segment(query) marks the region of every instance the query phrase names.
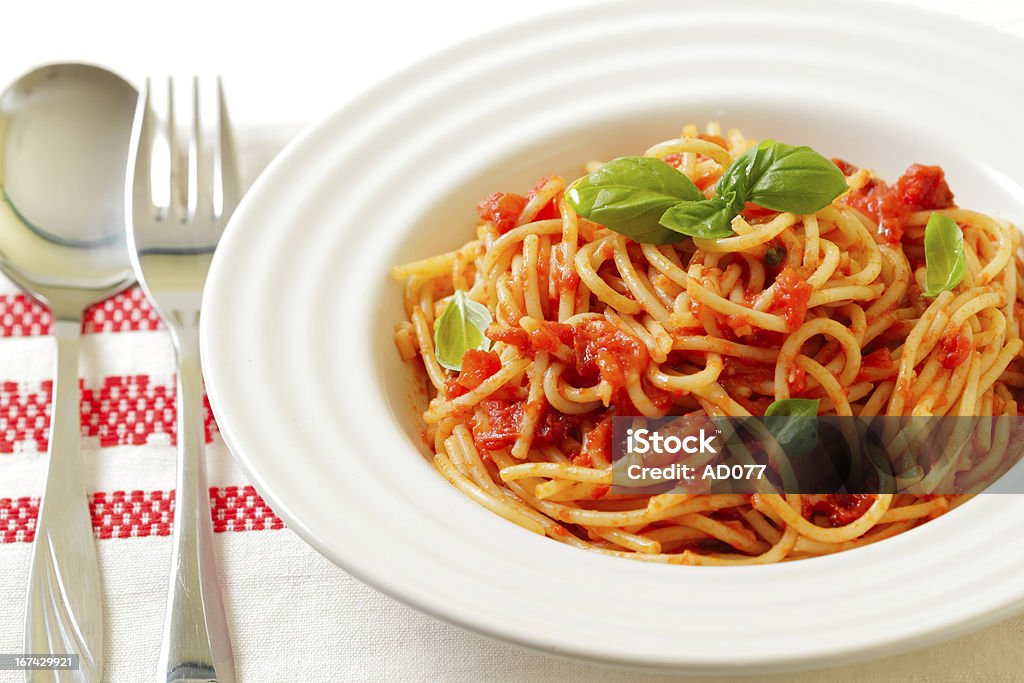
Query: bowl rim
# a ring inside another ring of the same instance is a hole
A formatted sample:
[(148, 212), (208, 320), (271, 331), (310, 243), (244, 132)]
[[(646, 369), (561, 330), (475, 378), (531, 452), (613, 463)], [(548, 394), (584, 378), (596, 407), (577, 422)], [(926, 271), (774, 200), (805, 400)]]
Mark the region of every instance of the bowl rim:
[[(722, 670), (722, 662), (689, 660), (683, 663), (669, 657), (660, 661), (608, 658), (592, 650), (572, 650), (563, 644), (546, 647), (536, 639), (515, 636), (491, 623), (474, 619), (475, 615), (438, 605), (418, 594), (380, 580), (369, 565), (361, 565), (334, 548), (275, 492), (275, 486), (263, 476), (258, 465), (248, 457), (241, 445), (242, 440), (229, 421), (221, 422), (221, 432), (230, 449), (259, 492), (287, 524), (323, 555), (364, 582), (399, 600), (450, 623), (471, 629), (485, 635), (537, 650), (623, 666), (676, 670), (686, 668), (696, 671)], [(274, 184), (291, 175), (301, 176), (325, 138), (329, 139), (332, 131), (347, 124), (345, 120), (371, 114), (379, 101), (427, 76), (439, 67), (473, 53), (497, 37), (533, 32), (556, 18), (576, 15), (581, 9), (571, 9), (494, 30), (464, 43), (448, 48), (421, 62), (410, 66), (353, 100), (346, 106), (320, 122), (307, 127), (267, 168), (247, 195), (224, 236), (231, 241), (243, 230), (240, 226), (273, 197)], [(775, 662), (762, 659), (755, 663), (763, 670), (778, 668), (809, 667), (856, 660), (884, 652), (898, 652), (933, 640), (938, 633), (951, 636), (994, 622), (1024, 608), (1023, 588), (1018, 596), (1010, 596), (1000, 605), (989, 605), (985, 614), (975, 614), (952, 625), (937, 623), (899, 639), (889, 639), (883, 648), (876, 643), (863, 643), (856, 648), (821, 653), (815, 657), (805, 657), (796, 664), (782, 652)], [(211, 405), (218, 418), (225, 414), (228, 398), (223, 394), (218, 372), (211, 368), (208, 388)], [(214, 300), (214, 293), (227, 285), (220, 280), (228, 276), (223, 251), (215, 257), (205, 304)], [(215, 333), (206, 316), (203, 322), (203, 354), (215, 358)], [(934, 13), (881, 3), (862, 3), (885, 8), (887, 12), (903, 11), (906, 16), (936, 18)], [(636, 3), (616, 1), (600, 4), (604, 8), (636, 7)], [(800, 561), (800, 565), (811, 566), (821, 558)], [(803, 4), (790, 0), (783, 4), (793, 7)], [(950, 18), (943, 17), (938, 23), (954, 24)], [(647, 6), (663, 7), (665, 3), (647, 2)], [(738, 0), (735, 5), (749, 5), (753, 3)], [(849, 557), (859, 551), (848, 551), (842, 555)], [(1018, 51), (1022, 43), (1014, 41)], [(542, 539), (554, 548), (559, 546)], [(987, 29), (987, 33), (1003, 35)]]

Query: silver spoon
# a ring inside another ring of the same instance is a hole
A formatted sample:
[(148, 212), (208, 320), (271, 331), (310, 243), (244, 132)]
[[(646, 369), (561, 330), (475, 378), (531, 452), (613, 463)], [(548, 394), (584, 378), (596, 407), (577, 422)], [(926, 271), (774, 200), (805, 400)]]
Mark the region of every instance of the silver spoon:
[(35, 533), (26, 612), (25, 653), (79, 656), (80, 669), (74, 680), (98, 681), (102, 674), (103, 631), (100, 582), (90, 515), (83, 483), (80, 432), (78, 357), (83, 310), (129, 286), (134, 279), (126, 246), (123, 201), (128, 150), (137, 92), (127, 81), (101, 68), (79, 64), (57, 64), (40, 68), (21, 77), (0, 96), (0, 271), (52, 310), (57, 347), (47, 477)]

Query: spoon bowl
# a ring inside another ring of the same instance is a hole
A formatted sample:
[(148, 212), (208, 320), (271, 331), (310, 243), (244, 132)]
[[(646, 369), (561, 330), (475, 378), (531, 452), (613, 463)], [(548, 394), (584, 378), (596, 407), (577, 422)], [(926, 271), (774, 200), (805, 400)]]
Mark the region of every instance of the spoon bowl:
[(127, 248), (123, 202), (129, 143), (137, 96), (135, 88), (120, 77), (101, 68), (82, 64), (55, 64), (27, 73), (0, 96), (0, 270), (29, 294), (47, 305), (53, 313), (56, 355), (46, 480), (36, 525), (27, 596), (24, 653), (79, 656), (78, 680), (97, 681), (102, 678), (103, 626), (100, 580), (89, 510), (82, 475), (78, 359), (82, 319), (85, 309), (127, 287), (134, 279)]
[[(126, 246), (123, 198), (113, 191), (123, 187), (131, 121), (137, 98), (135, 87), (105, 69), (82, 64), (57, 64), (40, 68), (23, 76), (0, 96), (0, 270), (42, 302), (73, 316), (87, 306), (105, 298), (128, 285), (133, 277)], [(54, 311), (56, 318), (66, 313)]]

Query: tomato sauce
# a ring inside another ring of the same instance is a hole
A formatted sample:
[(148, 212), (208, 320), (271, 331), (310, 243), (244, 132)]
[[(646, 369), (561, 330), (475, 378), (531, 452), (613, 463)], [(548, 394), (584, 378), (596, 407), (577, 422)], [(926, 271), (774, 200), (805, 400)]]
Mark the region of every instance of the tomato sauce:
[(496, 352), (471, 349), (465, 352), (462, 361), (462, 368), (457, 380), (459, 384), (469, 390), (475, 389), (487, 379), (497, 373), (501, 368), (501, 362)]
[(619, 329), (610, 322), (600, 319), (591, 319), (572, 325), (541, 320), (538, 329), (528, 332), (519, 328), (489, 329), (485, 332), (490, 339), (513, 345), (526, 355), (541, 351), (555, 351), (564, 346), (573, 350), (575, 374), (584, 379), (604, 379), (614, 388), (624, 388), (627, 375), (640, 373), (648, 364), (648, 354), (641, 341)]
[(680, 167), (682, 160), (682, 155), (678, 153), (671, 153), (662, 157), (663, 161), (674, 168), (678, 169)]
[(576, 372), (583, 377), (593, 377), (598, 376), (615, 388), (624, 388), (627, 374), (637, 374), (645, 368), (648, 362), (647, 350), (638, 339), (620, 330), (608, 321), (600, 319), (591, 319), (579, 323), (573, 326), (574, 337), (573, 344)]
[(612, 422), (609, 418), (605, 418), (587, 434), (582, 451), (573, 461), (576, 466), (592, 467), (596, 464), (608, 464), (611, 460), (612, 434)]
[(515, 347), (523, 353), (531, 356), (538, 351), (554, 351), (563, 346), (573, 347), (575, 336), (573, 328), (565, 324), (549, 321), (539, 321), (539, 328), (529, 332), (517, 327), (498, 328), (497, 326), (489, 327), (484, 334), (493, 341), (505, 343)]
[(477, 204), (477, 214), (482, 220), (490, 221), (502, 235), (515, 227), (528, 201), (526, 197), (512, 193), (497, 192), (492, 194)]
[[(526, 408), (526, 402), (522, 401), (488, 398), (479, 403), (482, 411), (475, 414), (471, 423), (471, 429), (474, 441), (479, 449), (487, 451), (511, 447), (522, 432), (522, 425)], [(563, 440), (578, 418), (558, 412), (545, 402), (541, 405), (532, 443), (538, 445), (558, 444)]]
[(578, 274), (575, 269), (575, 263), (567, 262), (566, 249), (565, 243), (556, 246), (554, 250), (554, 262), (553, 271), (551, 275), (556, 291), (560, 294), (564, 291), (575, 293), (578, 287), (580, 279)]
[(741, 214), (746, 220), (750, 221), (771, 216), (775, 216), (779, 212), (765, 208), (751, 202), (746, 202), (745, 206)]
[(718, 135), (703, 134), (699, 134), (698, 137), (699, 139), (716, 144), (724, 149), (728, 149), (728, 143), (726, 139)]
[(887, 368), (893, 366), (893, 359), (890, 349), (886, 348), (881, 348), (863, 356), (861, 363), (862, 367), (881, 368)]
[(812, 291), (812, 286), (792, 268), (786, 267), (777, 277), (775, 281), (776, 290), (769, 311), (780, 311), (788, 326), (792, 330), (802, 325), (806, 315), (808, 304)]
[(515, 347), (521, 351), (526, 352), (530, 350), (530, 338), (528, 333), (523, 329), (516, 327), (500, 327), (492, 325), (485, 330), (485, 336), (495, 342), (501, 342)]
[[(538, 211), (532, 220), (542, 220), (555, 219), (560, 217), (558, 206), (560, 196), (556, 195)], [(527, 202), (533, 200), (540, 191), (551, 181), (553, 176), (548, 175), (540, 178), (531, 189), (527, 196)]]
[(833, 527), (845, 526), (860, 518), (864, 514), (874, 501), (874, 496), (865, 494), (832, 494), (818, 497), (804, 499), (803, 510), (804, 517), (809, 519), (812, 515), (819, 514), (825, 516)]
[(940, 363), (944, 369), (953, 370), (964, 362), (972, 351), (972, 343), (967, 336), (957, 331), (950, 331), (941, 339), (940, 346)]
[(727, 356), (723, 358), (723, 371), (718, 380), (733, 399), (753, 415), (762, 415), (772, 401), (768, 398), (751, 398), (758, 395), (765, 385), (771, 385), (774, 381), (774, 367)]
[[(744, 315), (726, 315), (710, 309), (699, 302), (691, 300), (690, 305), (690, 311), (699, 322), (705, 311), (709, 312), (719, 326), (721, 337), (730, 341), (740, 341), (765, 348), (778, 347), (784, 343), (786, 334), (753, 326), (748, 316)], [(694, 333), (690, 329), (678, 328), (673, 332), (681, 337)], [(704, 334), (702, 325), (695, 333)]]
[(868, 373), (867, 371), (873, 369), (880, 369), (889, 370), (894, 375), (897, 371), (890, 349), (886, 348), (880, 348), (862, 356), (861, 367), (855, 379), (857, 383), (871, 378), (878, 379), (877, 373)]
[[(631, 378), (644, 383), (640, 376), (650, 360), (647, 351), (640, 340), (602, 319), (590, 319), (571, 325), (541, 320), (537, 329), (528, 332), (520, 328), (492, 326), (485, 332), (490, 339), (514, 346), (527, 356), (542, 351), (570, 350), (573, 359), (564, 379), (571, 384), (588, 385), (599, 379), (607, 382), (614, 389), (609, 408), (603, 415), (638, 415), (639, 411), (629, 398), (625, 385)], [(524, 401), (498, 393), (481, 402), (473, 420), (472, 429), (475, 442), (483, 451), (510, 447), (520, 433), (526, 408)], [(558, 444), (585, 418), (594, 419), (596, 413), (584, 415), (564, 415), (543, 401), (534, 437), (534, 444)], [(576, 464), (599, 462), (607, 463), (610, 457), (611, 421), (605, 418), (590, 433), (583, 452), (575, 459)], [(482, 352), (464, 363), (465, 382), (482, 381), (498, 370), (493, 362), (499, 360), (492, 352)], [(675, 398), (671, 393), (643, 383), (643, 392), (659, 410), (668, 410)], [(467, 390), (457, 379), (448, 381), (447, 390), (454, 396)]]
[(936, 166), (926, 166), (915, 164), (908, 169), (895, 185), (889, 186), (882, 180), (873, 177), (862, 189), (847, 196), (844, 201), (878, 223), (880, 233), (887, 242), (895, 245), (901, 241), (907, 219), (912, 212), (949, 208), (955, 206), (954, 196), (946, 182), (943, 168)]
[(704, 191), (711, 187), (718, 181), (722, 174), (722, 169), (717, 168), (704, 172), (697, 176), (693, 181), (697, 188)]
[(855, 173), (860, 169), (858, 167), (843, 159), (839, 158), (832, 158), (831, 160), (841, 171), (847, 178)]

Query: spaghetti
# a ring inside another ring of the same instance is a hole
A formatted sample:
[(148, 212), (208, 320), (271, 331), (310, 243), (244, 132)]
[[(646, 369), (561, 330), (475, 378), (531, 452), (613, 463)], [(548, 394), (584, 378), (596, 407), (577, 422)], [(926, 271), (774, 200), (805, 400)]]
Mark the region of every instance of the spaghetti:
[[(892, 187), (867, 171), (835, 159), (847, 181), (847, 191), (822, 209), (804, 216), (747, 203), (732, 221), (729, 236), (687, 238), (672, 244), (640, 243), (580, 216), (566, 199), (563, 179), (545, 176), (526, 196), (497, 193), (480, 203), (477, 237), (457, 250), (394, 268), (393, 276), (404, 281), (407, 319), (395, 328), (399, 354), (423, 372), (432, 398), (423, 416), (435, 466), (455, 487), (487, 509), (536, 533), (591, 551), (657, 562), (712, 565), (768, 563), (832, 553), (886, 539), (942, 514), (962, 502), (964, 497), (926, 495), (611, 495), (610, 422), (612, 415), (704, 414), (711, 416), (762, 415), (771, 402), (795, 397), (816, 398), (821, 415), (1018, 415), (1018, 393), (1024, 386), (1020, 308), (1023, 272), (1017, 229), (1003, 221), (956, 207), (940, 168), (914, 166)], [(677, 169), (708, 197), (729, 165), (756, 143), (711, 124), (703, 133), (687, 125), (681, 138), (657, 144), (645, 153)], [(435, 324), (457, 291), (486, 309), (493, 321), (486, 328), (488, 343), (466, 351), (459, 371), (445, 369), (435, 353)], [(924, 227), (935, 212), (948, 217), (961, 228), (967, 269), (958, 285), (926, 298)]]

